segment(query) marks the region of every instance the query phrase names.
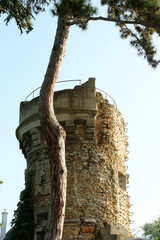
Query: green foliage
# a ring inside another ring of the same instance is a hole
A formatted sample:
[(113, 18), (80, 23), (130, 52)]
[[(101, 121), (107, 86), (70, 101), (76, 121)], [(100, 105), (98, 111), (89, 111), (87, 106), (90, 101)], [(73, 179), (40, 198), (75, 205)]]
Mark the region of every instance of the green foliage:
[(96, 14), (97, 10), (97, 8), (92, 6), (91, 1), (92, 0), (71, 0), (65, 1), (67, 0), (62, 0), (54, 3), (56, 4), (53, 6), (55, 6), (54, 13), (66, 19), (72, 19), (76, 20), (77, 19), (81, 20), (79, 24), (79, 27), (84, 28), (86, 28), (87, 24), (87, 23), (86, 19), (95, 14)]
[(148, 238), (151, 239), (156, 240), (160, 240), (160, 218), (159, 216), (156, 220), (151, 223), (146, 223), (142, 228), (142, 229), (144, 232), (143, 236)]
[(138, 50), (138, 54), (144, 56), (152, 67), (156, 67), (159, 63), (159, 60), (154, 59), (156, 52), (155, 46), (152, 44), (153, 33), (158, 32), (156, 33), (160, 34), (160, 1), (158, 0), (115, 0), (117, 1), (111, 0), (101, 0), (102, 5), (107, 5), (108, 9), (108, 18), (117, 20), (117, 25), (120, 29), (121, 37), (126, 38), (130, 37), (131, 39), (130, 43)]
[(96, 13), (96, 8), (93, 7), (90, 0), (72, 0), (64, 1), (66, 0), (62, 0), (57, 3), (55, 3), (56, 10), (57, 14), (63, 17), (71, 17), (81, 19), (79, 18), (84, 18), (89, 17), (94, 14)]
[[(138, 51), (138, 55), (144, 56), (147, 60), (150, 65), (155, 68), (160, 62), (160, 61), (155, 59), (156, 54), (156, 50), (152, 40), (154, 32), (160, 35), (160, 0), (100, 0), (102, 6), (106, 6), (107, 10), (107, 15), (99, 20), (115, 22), (118, 27), (119, 27), (120, 31), (121, 38), (125, 39), (128, 38), (130, 39), (131, 46), (134, 46)], [(24, 28), (28, 32), (32, 30), (32, 25), (31, 20), (34, 14), (38, 14), (40, 12), (45, 11), (46, 6), (50, 6), (52, 10), (53, 15), (62, 17), (69, 25), (76, 25), (83, 29), (86, 29), (89, 21), (92, 20), (98, 20), (92, 16), (97, 16), (98, 11), (91, 0), (6, 0), (0, 0), (0, 15), (5, 13), (7, 17), (5, 20), (7, 24), (13, 18), (15, 19), (18, 26), (21, 32), (22, 32)]]
[[(144, 56), (152, 67), (156, 67), (160, 62), (160, 61), (155, 59), (156, 51), (155, 47), (152, 41), (154, 32), (160, 33), (160, 1), (158, 0), (101, 0), (101, 5), (107, 7), (107, 15), (102, 19), (105, 21), (112, 21), (116, 23), (120, 30), (120, 34), (122, 39), (130, 38), (131, 47), (132, 45), (138, 50), (138, 55)], [(93, 5), (91, 0), (55, 0), (54, 3), (54, 9), (52, 10), (53, 14), (63, 17), (64, 19), (72, 24), (74, 23), (83, 29), (86, 29), (87, 25), (90, 20), (93, 20), (92, 16), (97, 15), (98, 11)], [(96, 17), (93, 19), (96, 20)]]
[(45, 6), (49, 4), (50, 0), (49, 1), (43, 0), (0, 0), (0, 16), (3, 14), (5, 14), (5, 21), (7, 25), (9, 23), (11, 19), (15, 19), (17, 25), (20, 30), (21, 34), (25, 28), (27, 33), (31, 31), (32, 30), (32, 26), (31, 19), (33, 18), (33, 14), (36, 14), (40, 12), (45, 10)]
[(33, 203), (34, 205), (33, 198), (33, 173), (32, 171), (28, 173), (26, 181), (26, 186), (24, 190), (20, 193), (20, 200), (17, 205), (17, 209), (18, 210), (14, 211), (14, 217), (11, 223), (12, 227), (12, 232), (11, 230), (8, 236), (7, 235), (7, 240), (32, 240), (34, 235), (34, 226), (35, 228), (34, 219)]
[(4, 181), (0, 181), (0, 184), (4, 183), (2, 182)]
[(0, 0), (0, 16), (3, 14), (5, 14), (6, 18), (5, 19), (6, 24), (8, 24), (11, 19), (14, 18), (18, 27), (22, 33), (23, 29), (24, 29), (28, 32), (32, 30), (31, 19), (32, 16), (31, 13), (29, 6), (26, 5), (21, 2), (23, 1), (17, 0), (12, 0), (8, 1), (4, 0)]

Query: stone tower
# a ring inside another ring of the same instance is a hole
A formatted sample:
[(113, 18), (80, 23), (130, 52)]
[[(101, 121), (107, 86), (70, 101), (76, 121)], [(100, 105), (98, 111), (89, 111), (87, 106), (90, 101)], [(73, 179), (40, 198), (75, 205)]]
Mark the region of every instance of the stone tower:
[[(67, 135), (66, 142), (66, 159), (68, 174), (67, 200), (63, 240), (79, 240), (92, 239), (103, 240), (122, 239), (130, 236), (129, 219), (129, 197), (126, 188), (128, 177), (125, 170), (125, 162), (127, 159), (127, 141), (125, 131), (125, 124), (121, 114), (116, 107), (103, 98), (102, 94), (96, 91), (94, 78), (90, 78), (89, 81), (80, 86), (76, 86), (75, 88), (56, 92), (55, 94), (54, 107), (57, 118), (66, 131)], [(38, 112), (38, 97), (30, 101), (21, 102), (20, 109), (20, 123), (16, 133), (23, 153), (27, 161), (26, 175), (30, 169), (34, 170), (35, 183), (34, 188), (34, 213), (36, 226), (34, 240), (39, 240), (44, 239), (44, 234), (49, 204), (50, 186), (49, 161), (47, 145), (41, 129)]]

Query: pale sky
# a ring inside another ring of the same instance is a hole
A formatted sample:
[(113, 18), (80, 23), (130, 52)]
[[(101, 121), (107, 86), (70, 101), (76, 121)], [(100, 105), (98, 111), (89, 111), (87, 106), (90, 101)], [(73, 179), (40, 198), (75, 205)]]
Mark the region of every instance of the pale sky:
[[(131, 218), (135, 222), (131, 225), (131, 229), (136, 229), (135, 234), (145, 222), (154, 220), (160, 213), (160, 206), (159, 202), (160, 196), (159, 184), (160, 180), (160, 158), (159, 154), (160, 136), (160, 66), (155, 70), (150, 67), (142, 57), (138, 57), (135, 49), (129, 45), (129, 41), (120, 39), (120, 35), (118, 30), (113, 23), (95, 22), (89, 24), (87, 32), (75, 27), (71, 27), (67, 48), (60, 75), (59, 80), (68, 80), (81, 79), (83, 84), (90, 77), (96, 77), (96, 86), (110, 94), (116, 102), (119, 110), (128, 124), (129, 159), (127, 163), (130, 177), (129, 187), (130, 203), (134, 206), (129, 210), (134, 213)], [(19, 144), (15, 135), (15, 131), (18, 126), (19, 116), (19, 103), (24, 100), (29, 93), (41, 85), (47, 66), (51, 50), (55, 33), (57, 19), (52, 17), (48, 12), (39, 15), (34, 22), (34, 30), (29, 34), (21, 35), (13, 20), (7, 28), (1, 17), (0, 26), (1, 35), (0, 40), (0, 79), (0, 114), (1, 118), (0, 131), (1, 135), (0, 146), (0, 180), (5, 181), (0, 187), (0, 211), (8, 209), (8, 229), (19, 199), (20, 191), (24, 189), (24, 171), (26, 166), (26, 162), (19, 148)], [(75, 83), (59, 84), (57, 89), (64, 89), (74, 87)], [(159, 43), (160, 38), (156, 38), (157, 48)]]

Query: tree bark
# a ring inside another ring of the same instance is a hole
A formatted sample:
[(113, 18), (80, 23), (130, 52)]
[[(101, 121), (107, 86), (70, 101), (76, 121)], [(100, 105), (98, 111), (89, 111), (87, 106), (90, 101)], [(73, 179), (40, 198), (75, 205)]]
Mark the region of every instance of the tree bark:
[(65, 214), (66, 193), (67, 181), (67, 172), (65, 160), (65, 132), (61, 125), (58, 122), (55, 115), (53, 106), (54, 104), (54, 93), (55, 85), (57, 81), (62, 61), (64, 57), (69, 30), (66, 21), (59, 17), (55, 39), (48, 66), (41, 89), (40, 94), (40, 118), (42, 130), (44, 135), (45, 135), (49, 150), (50, 158), (51, 180), (51, 189), (50, 206), (49, 213), (48, 222), (46, 227), (45, 240), (61, 240), (62, 238), (63, 227)]

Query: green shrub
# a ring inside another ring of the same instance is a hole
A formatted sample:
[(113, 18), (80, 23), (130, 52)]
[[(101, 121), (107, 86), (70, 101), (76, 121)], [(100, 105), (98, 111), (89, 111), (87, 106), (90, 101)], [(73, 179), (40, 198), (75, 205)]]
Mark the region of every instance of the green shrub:
[(34, 212), (33, 205), (34, 207), (33, 194), (33, 179), (34, 173), (33, 171), (29, 171), (26, 178), (26, 183), (25, 188), (20, 194), (20, 200), (17, 205), (17, 210), (14, 211), (14, 217), (11, 223), (12, 227), (12, 229), (7, 236), (6, 240), (33, 240), (34, 234), (34, 230), (35, 226), (34, 221)]

